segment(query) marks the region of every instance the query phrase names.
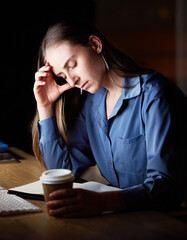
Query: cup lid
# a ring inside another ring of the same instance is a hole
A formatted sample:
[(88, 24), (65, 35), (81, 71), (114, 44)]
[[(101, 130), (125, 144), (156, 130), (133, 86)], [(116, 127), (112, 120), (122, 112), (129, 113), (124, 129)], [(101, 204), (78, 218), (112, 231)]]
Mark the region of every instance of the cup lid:
[(48, 170), (42, 173), (42, 177), (41, 175), (40, 180), (43, 182), (48, 181), (46, 182), (50, 181), (55, 182), (62, 181), (66, 181), (71, 179), (72, 181), (74, 178), (74, 177), (71, 171), (72, 170), (64, 169), (51, 169), (53, 170)]

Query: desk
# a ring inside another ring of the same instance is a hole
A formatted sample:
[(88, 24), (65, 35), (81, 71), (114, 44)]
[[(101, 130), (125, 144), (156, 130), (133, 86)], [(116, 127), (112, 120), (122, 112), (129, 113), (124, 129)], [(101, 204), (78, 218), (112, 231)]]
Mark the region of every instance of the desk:
[[(89, 218), (79, 218), (67, 219), (48, 216), (45, 206), (45, 201), (28, 200), (31, 202), (39, 206), (44, 210), (40, 213), (27, 214), (12, 216), (0, 217), (0, 239), (10, 239), (15, 240), (19, 239), (46, 240), (65, 239), (69, 240), (74, 239), (80, 240), (89, 239), (89, 240), (96, 239), (109, 239), (137, 240), (141, 239), (145, 240), (168, 239), (172, 240), (187, 239), (187, 222), (179, 221), (181, 214), (187, 216), (187, 210), (185, 209), (176, 212), (168, 213), (163, 213), (155, 211), (145, 211), (122, 213), (105, 214), (101, 216)], [(25, 158), (18, 163), (0, 164), (0, 186), (7, 188), (15, 187), (20, 185), (25, 184), (38, 180), (43, 170), (34, 157), (19, 150), (14, 148), (10, 149)]]

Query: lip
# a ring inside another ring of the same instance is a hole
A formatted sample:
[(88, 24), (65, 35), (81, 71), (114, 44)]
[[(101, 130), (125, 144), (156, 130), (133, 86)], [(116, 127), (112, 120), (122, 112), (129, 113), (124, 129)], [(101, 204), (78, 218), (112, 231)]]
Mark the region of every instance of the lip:
[(84, 83), (81, 87), (81, 89), (85, 90), (87, 86), (88, 81)]

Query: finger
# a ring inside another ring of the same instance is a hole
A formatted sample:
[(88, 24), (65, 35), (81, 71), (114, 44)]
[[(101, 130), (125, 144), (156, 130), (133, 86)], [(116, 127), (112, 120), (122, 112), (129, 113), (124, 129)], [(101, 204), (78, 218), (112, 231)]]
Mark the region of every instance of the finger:
[(65, 83), (67, 84), (63, 84), (62, 86), (59, 86), (59, 90), (60, 94), (61, 94), (66, 91), (70, 89), (74, 88), (74, 86), (72, 86), (68, 83)]
[(38, 71), (47, 71), (51, 70), (51, 66), (49, 65), (44, 65), (46, 66), (42, 66)]
[(44, 86), (46, 83), (47, 82), (42, 81), (39, 81), (35, 82), (33, 89), (34, 94), (37, 94), (38, 90), (39, 92), (40, 87)]
[(47, 202), (47, 207), (50, 209), (54, 209), (58, 208), (72, 205), (76, 204), (77, 200), (74, 198), (68, 198), (63, 199), (55, 200)]
[(48, 75), (47, 72), (36, 72), (35, 75), (35, 81), (39, 81), (40, 80)]
[(38, 86), (42, 86), (46, 84), (46, 82), (44, 81), (37, 81), (36, 83), (35, 81), (34, 88), (37, 88)]
[[(80, 209), (77, 205), (71, 205), (73, 206), (68, 206), (55, 209), (51, 209), (49, 210), (49, 214), (53, 216), (58, 215), (66, 216), (67, 215), (69, 216), (80, 215)], [(77, 214), (78, 212), (79, 214)]]
[(49, 195), (51, 199), (65, 198), (72, 197), (76, 196), (76, 190), (71, 188), (65, 188), (67, 189), (62, 189), (54, 191)]

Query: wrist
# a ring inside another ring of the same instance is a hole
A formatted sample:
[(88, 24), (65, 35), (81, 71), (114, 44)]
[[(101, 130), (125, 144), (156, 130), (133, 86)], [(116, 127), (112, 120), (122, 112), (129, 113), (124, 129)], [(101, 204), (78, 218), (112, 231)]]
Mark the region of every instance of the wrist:
[(50, 105), (44, 106), (40, 107), (42, 106), (39, 106), (37, 107), (39, 115), (39, 119), (40, 121), (46, 119), (50, 117), (54, 114), (53, 107), (53, 106), (51, 103)]
[(110, 192), (104, 192), (100, 194), (102, 194), (101, 198), (102, 206), (102, 212), (112, 211), (116, 212), (118, 211), (122, 211), (126, 209), (126, 202), (124, 198), (120, 192), (118, 191), (114, 191)]

